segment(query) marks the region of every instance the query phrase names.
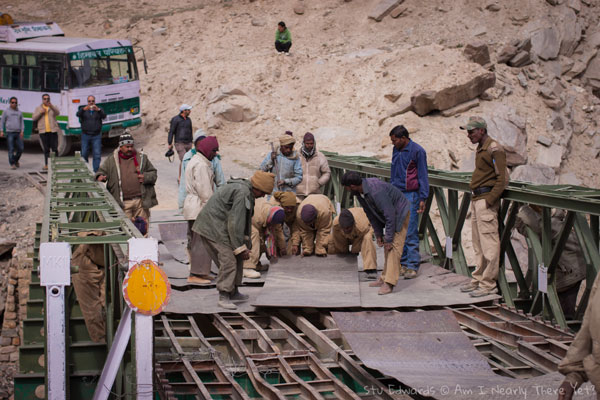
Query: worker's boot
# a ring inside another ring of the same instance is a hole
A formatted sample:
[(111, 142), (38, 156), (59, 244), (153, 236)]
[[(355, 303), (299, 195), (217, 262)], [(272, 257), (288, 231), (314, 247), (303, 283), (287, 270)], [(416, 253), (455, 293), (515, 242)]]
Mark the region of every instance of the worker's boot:
[(378, 292), (378, 295), (386, 295), (392, 293), (393, 291), (394, 286), (386, 282), (384, 282), (382, 286), (380, 288)]
[(225, 309), (229, 310), (233, 310), (237, 309), (237, 306), (231, 302), (230, 295), (229, 293), (225, 292), (219, 292), (219, 295), (218, 306)]
[(384, 283), (383, 279), (380, 277), (374, 282), (369, 283), (369, 287), (381, 287)]
[(249, 298), (249, 296), (241, 293), (238, 289), (237, 286), (232, 294), (230, 296), (230, 300), (234, 302), (236, 302), (247, 301)]

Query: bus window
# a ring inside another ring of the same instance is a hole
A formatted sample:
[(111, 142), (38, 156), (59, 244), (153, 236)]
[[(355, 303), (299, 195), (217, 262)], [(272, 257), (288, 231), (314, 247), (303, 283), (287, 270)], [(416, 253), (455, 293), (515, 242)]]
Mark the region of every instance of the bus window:
[(60, 76), (61, 64), (53, 62), (42, 62), (43, 79), (43, 83), (44, 91), (55, 92), (60, 92)]
[(98, 58), (90, 58), (70, 60), (69, 72), (71, 88), (86, 87), (114, 84), (138, 80), (137, 71), (133, 54), (121, 54)]

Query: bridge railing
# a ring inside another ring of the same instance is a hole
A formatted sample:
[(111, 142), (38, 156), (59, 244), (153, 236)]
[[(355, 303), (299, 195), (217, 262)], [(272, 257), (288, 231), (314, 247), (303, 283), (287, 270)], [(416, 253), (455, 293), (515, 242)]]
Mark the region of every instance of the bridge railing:
[[(537, 185), (523, 182), (511, 181), (508, 188), (504, 191), (499, 212), (499, 234), (501, 246), (501, 261), (498, 282), (504, 302), (509, 306), (518, 308), (535, 315), (540, 314), (566, 328), (568, 324), (557, 290), (557, 270), (560, 258), (571, 232), (575, 232), (586, 263), (586, 289), (577, 304), (575, 320), (581, 319), (587, 305), (590, 290), (600, 266), (600, 227), (599, 223), (600, 209), (600, 190), (568, 185)], [(465, 238), (462, 231), (470, 209), (471, 195), (469, 185), (471, 173), (443, 171), (429, 168), (430, 192), (425, 212), (420, 215), (419, 224), (420, 251), (433, 257), (433, 262), (469, 277), (472, 267), (468, 265), (463, 246)], [(377, 177), (389, 182), (391, 164), (367, 157), (341, 155), (324, 151), (331, 169), (331, 178), (323, 192), (344, 208), (354, 206), (354, 199), (340, 184), (342, 175), (347, 171), (355, 171), (366, 177)], [(520, 207), (531, 204), (541, 211), (541, 227), (537, 229), (526, 228), (528, 263), (525, 274), (522, 270), (511, 237)], [(563, 210), (566, 214), (559, 235), (552, 235), (552, 210)], [(547, 290), (538, 287), (538, 274), (541, 265), (547, 269)], [(506, 270), (509, 263), (516, 282), (508, 282)], [(439, 222), (430, 214), (435, 209), (439, 215)], [(444, 237), (440, 237), (439, 232), (443, 232)]]

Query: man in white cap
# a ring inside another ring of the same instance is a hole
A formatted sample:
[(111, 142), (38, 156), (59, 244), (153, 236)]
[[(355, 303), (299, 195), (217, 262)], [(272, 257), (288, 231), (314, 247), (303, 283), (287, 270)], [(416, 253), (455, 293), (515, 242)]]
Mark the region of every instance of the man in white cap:
[(171, 119), (168, 137), (168, 145), (169, 149), (173, 149), (173, 143), (174, 141), (176, 151), (181, 162), (185, 153), (192, 148), (193, 132), (191, 119), (189, 117), (192, 108), (193, 107), (187, 104), (182, 104), (179, 109), (180, 113)]
[(134, 147), (134, 139), (127, 129), (119, 139), (119, 148), (115, 149), (112, 156), (107, 157), (101, 165), (96, 174), (95, 179), (102, 182), (106, 182), (106, 188), (121, 207), (128, 218), (133, 219), (140, 216), (149, 222), (151, 208), (158, 204), (154, 186), (157, 179), (157, 171), (148, 158), (146, 154), (136, 151)]

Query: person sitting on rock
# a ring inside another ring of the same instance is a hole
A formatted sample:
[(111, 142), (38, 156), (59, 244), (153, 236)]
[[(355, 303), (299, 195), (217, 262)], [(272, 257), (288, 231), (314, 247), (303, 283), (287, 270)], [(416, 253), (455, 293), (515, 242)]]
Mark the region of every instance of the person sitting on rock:
[(282, 20), (278, 25), (275, 37), (275, 47), (278, 53), (289, 53), (289, 49), (291, 48), (292, 42), (291, 34), (285, 23)]

